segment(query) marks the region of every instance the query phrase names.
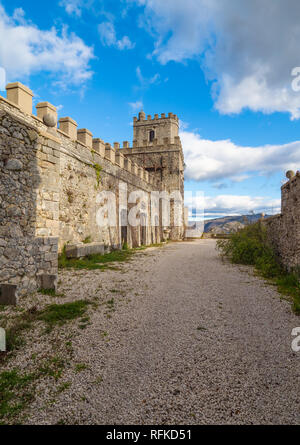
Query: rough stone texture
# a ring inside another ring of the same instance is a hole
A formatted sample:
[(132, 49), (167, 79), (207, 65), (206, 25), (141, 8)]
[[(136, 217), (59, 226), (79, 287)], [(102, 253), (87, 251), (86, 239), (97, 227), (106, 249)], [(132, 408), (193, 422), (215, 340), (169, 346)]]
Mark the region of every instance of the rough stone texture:
[(100, 243), (89, 243), (89, 244), (67, 245), (65, 250), (67, 258), (78, 258), (93, 254), (104, 254), (105, 252), (105, 248), (104, 244)]
[(38, 276), (38, 280), (40, 284), (39, 288), (49, 290), (54, 290), (56, 293), (57, 287), (57, 281), (58, 283), (57, 275), (53, 274), (54, 275), (46, 274), (42, 274)]
[[(149, 141), (148, 165), (142, 163), (143, 154), (135, 153), (132, 166), (119, 150), (119, 144), (115, 143), (116, 150), (109, 145), (110, 158), (105, 157), (106, 151), (100, 147), (98, 151), (91, 148), (91, 132), (84, 130), (89, 136), (88, 144), (73, 138), (74, 134), (64, 127), (65, 120), (61, 119), (63, 130), (48, 127), (43, 120), (49, 111), (56, 117), (56, 108), (47, 102), (37, 105), (38, 116), (29, 115), (18, 98), (18, 94), (28, 90), (17, 82), (10, 103), (0, 96), (0, 217), (2, 223), (0, 229), (0, 283), (17, 284), (22, 293), (34, 291), (38, 285), (38, 277), (42, 274), (55, 275), (57, 271), (57, 255), (66, 243), (79, 244), (89, 237), (93, 243), (104, 244), (105, 249), (121, 247), (125, 242), (130, 248), (160, 242), (166, 235), (178, 239), (183, 238), (184, 222), (178, 227), (172, 227), (172, 217), (176, 205), (183, 214), (183, 202), (171, 201), (171, 222), (166, 227), (161, 220), (161, 203), (151, 208), (151, 192), (180, 190), (183, 197), (183, 156), (178, 131), (178, 118), (170, 117), (161, 119), (155, 126), (165, 138), (160, 143), (159, 151), (153, 149), (153, 143)], [(100, 193), (104, 191), (109, 193), (114, 192), (116, 197), (116, 221), (114, 226), (108, 226), (106, 199)], [(128, 224), (127, 217), (137, 207), (141, 224), (135, 227)], [(127, 198), (133, 191), (139, 191), (134, 201), (127, 205)], [(105, 223), (100, 227), (96, 218), (101, 212)], [(157, 162), (161, 162), (161, 169), (156, 169)], [(95, 148), (100, 140), (95, 138)], [(133, 137), (137, 137), (136, 128)], [(147, 140), (143, 146), (147, 149)]]
[(7, 284), (1, 284), (0, 287), (0, 304), (3, 305), (16, 305), (18, 300), (17, 285)]
[(281, 188), (282, 195), (281, 214), (268, 218), (265, 220), (268, 230), (270, 240), (276, 251), (283, 265), (289, 270), (299, 270), (300, 266), (300, 207), (299, 203), (300, 189), (300, 175), (298, 172), (297, 175), (293, 177), (285, 184)]

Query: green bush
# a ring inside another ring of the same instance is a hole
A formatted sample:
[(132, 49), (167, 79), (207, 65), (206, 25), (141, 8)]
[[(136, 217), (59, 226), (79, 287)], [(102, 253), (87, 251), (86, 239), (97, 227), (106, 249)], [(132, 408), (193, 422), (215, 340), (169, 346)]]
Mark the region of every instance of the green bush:
[(232, 263), (256, 266), (257, 271), (264, 277), (272, 280), (277, 286), (280, 293), (293, 297), (293, 309), (295, 313), (300, 314), (300, 291), (299, 274), (295, 273), (288, 273), (280, 264), (272, 247), (268, 242), (267, 231), (266, 227), (259, 222), (247, 226), (236, 233), (232, 234), (228, 240), (219, 240), (216, 247), (219, 249), (221, 256), (228, 258)]
[(220, 240), (217, 242), (217, 246), (220, 251), (222, 256), (229, 258), (233, 263), (249, 265), (255, 266), (266, 277), (273, 277), (281, 273), (281, 268), (277, 260), (274, 252), (268, 242), (266, 228), (261, 223), (257, 223), (248, 226), (235, 233), (227, 240)]

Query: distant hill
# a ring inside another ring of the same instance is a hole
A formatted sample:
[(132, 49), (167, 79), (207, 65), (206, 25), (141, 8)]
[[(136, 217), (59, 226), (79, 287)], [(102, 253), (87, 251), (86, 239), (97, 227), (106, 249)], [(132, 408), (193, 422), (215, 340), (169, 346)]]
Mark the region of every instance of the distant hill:
[[(205, 222), (204, 231), (206, 233), (223, 234), (227, 234), (235, 232), (239, 230), (249, 223), (253, 223), (257, 221), (262, 217), (261, 212), (260, 214), (256, 214), (236, 216), (230, 216), (208, 220)], [(271, 215), (266, 215), (265, 218), (269, 217)]]

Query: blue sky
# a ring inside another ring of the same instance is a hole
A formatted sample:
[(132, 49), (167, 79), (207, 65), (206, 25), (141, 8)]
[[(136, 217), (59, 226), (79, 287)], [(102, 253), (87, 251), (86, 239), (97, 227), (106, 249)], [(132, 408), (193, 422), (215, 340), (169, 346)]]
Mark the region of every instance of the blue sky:
[(286, 169), (298, 170), (300, 163), (300, 93), (293, 92), (291, 70), (300, 65), (298, 46), (300, 39), (300, 4), (295, 0), (276, 0), (222, 0), (125, 0), (119, 1), (97, 0), (55, 0), (42, 3), (30, 0), (0, 0), (0, 66), (6, 70), (7, 82), (19, 80), (29, 86), (35, 93), (35, 103), (46, 100), (58, 106), (60, 116), (70, 116), (78, 122), (80, 128), (87, 128), (107, 142), (132, 140), (132, 118), (142, 107), (147, 114), (174, 112), (182, 121), (181, 134), (186, 161), (186, 190), (204, 191), (207, 216), (257, 212), (277, 213), (280, 206), (280, 189)]

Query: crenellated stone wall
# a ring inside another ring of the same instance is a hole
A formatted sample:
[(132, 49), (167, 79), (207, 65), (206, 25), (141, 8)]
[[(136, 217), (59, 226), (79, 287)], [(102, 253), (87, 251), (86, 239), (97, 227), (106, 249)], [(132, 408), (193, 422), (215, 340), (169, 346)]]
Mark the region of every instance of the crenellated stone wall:
[(300, 265), (300, 174), (298, 171), (295, 176), (291, 176), (288, 182), (282, 186), (281, 191), (282, 195), (281, 214), (265, 219), (270, 240), (275, 250), (283, 265), (290, 271), (299, 269)]
[[(18, 285), (19, 291), (23, 293), (35, 290), (43, 281), (44, 275), (53, 276), (57, 273), (57, 255), (66, 244), (77, 244), (86, 241), (102, 243), (107, 248), (121, 248), (125, 242), (130, 247), (160, 242), (173, 227), (164, 227), (161, 220), (160, 205), (154, 209), (150, 205), (151, 191), (168, 191), (172, 174), (159, 177), (156, 170), (146, 169), (138, 156), (132, 157), (128, 142), (124, 142), (122, 147), (116, 142), (113, 147), (98, 138), (94, 138), (89, 129), (78, 129), (75, 121), (69, 117), (61, 118), (58, 127), (56, 107), (47, 102), (36, 104), (37, 115), (32, 114), (32, 92), (19, 82), (7, 85), (7, 98), (0, 97), (0, 215), (1, 219), (0, 232), (0, 284), (7, 283)], [(103, 191), (115, 193), (116, 199), (116, 224), (112, 226), (105, 223), (100, 227), (97, 218), (98, 212), (105, 210), (106, 202), (101, 195)], [(177, 182), (183, 195), (183, 186), (178, 179), (178, 163), (183, 163), (180, 140), (177, 136), (175, 151), (166, 143), (164, 151), (169, 152), (170, 164), (175, 166)], [(140, 209), (140, 214), (143, 224), (137, 227), (121, 224), (121, 220), (127, 217), (131, 209), (138, 204)], [(139, 196), (125, 208), (124, 203), (132, 191), (139, 191)], [(158, 225), (154, 226), (150, 223), (153, 216)], [(183, 222), (178, 236), (183, 237)], [(156, 153), (152, 152), (153, 162), (156, 163)]]

